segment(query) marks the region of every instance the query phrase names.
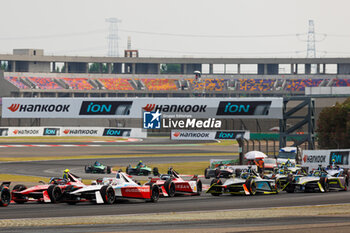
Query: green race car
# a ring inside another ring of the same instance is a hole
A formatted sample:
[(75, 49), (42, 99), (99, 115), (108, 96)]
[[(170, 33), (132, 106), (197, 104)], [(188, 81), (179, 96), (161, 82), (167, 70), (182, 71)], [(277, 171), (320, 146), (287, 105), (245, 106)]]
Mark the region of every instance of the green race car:
[(153, 175), (155, 176), (158, 176), (159, 174), (158, 168), (156, 167), (153, 168), (149, 167), (148, 166), (141, 163), (140, 162), (137, 166), (133, 167), (130, 165), (126, 167), (126, 173), (129, 175), (135, 175), (139, 176), (142, 175), (146, 176), (151, 174), (153, 171)]
[(92, 165), (86, 165), (85, 168), (85, 173), (99, 173), (106, 174), (104, 173), (110, 174), (112, 169), (110, 168), (112, 167), (104, 165), (97, 161)]

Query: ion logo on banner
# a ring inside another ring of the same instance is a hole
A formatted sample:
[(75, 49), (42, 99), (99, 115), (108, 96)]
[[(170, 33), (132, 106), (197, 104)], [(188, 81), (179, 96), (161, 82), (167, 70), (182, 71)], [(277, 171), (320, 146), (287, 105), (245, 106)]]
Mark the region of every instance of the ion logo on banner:
[(332, 164), (334, 159), (335, 164), (348, 165), (349, 163), (349, 151), (331, 151), (330, 154), (330, 159), (329, 164)]
[(158, 110), (157, 112), (144, 112), (143, 119), (143, 128), (146, 129), (160, 129), (161, 127), (161, 112), (160, 114)]
[(270, 101), (220, 101), (216, 116), (217, 115), (267, 115), (269, 114), (269, 110), (272, 102)]
[(59, 129), (57, 128), (44, 128), (44, 132), (43, 135), (48, 136), (54, 136), (58, 134)]
[(83, 101), (81, 107), (79, 115), (129, 115), (130, 113), (130, 109), (132, 105), (133, 101)]
[(231, 139), (244, 138), (245, 131), (239, 132), (221, 131), (217, 131), (215, 137), (215, 139)]
[(117, 129), (109, 128), (105, 128), (103, 134), (103, 136), (123, 136), (127, 137), (130, 136), (131, 132), (131, 129)]

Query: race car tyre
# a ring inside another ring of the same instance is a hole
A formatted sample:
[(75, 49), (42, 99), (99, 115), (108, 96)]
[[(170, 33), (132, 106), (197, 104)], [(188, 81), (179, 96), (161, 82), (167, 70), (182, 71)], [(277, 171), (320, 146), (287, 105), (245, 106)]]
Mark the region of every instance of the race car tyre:
[(4, 185), (4, 187), (0, 187), (0, 205), (1, 207), (5, 207), (9, 205), (11, 201), (11, 193), (7, 186), (6, 188)]
[(254, 179), (250, 178), (248, 178), (245, 183), (246, 186), (250, 194), (251, 195), (255, 195), (256, 193), (256, 184)]
[(154, 176), (158, 176), (159, 175), (159, 171), (157, 167), (154, 167), (153, 170), (153, 174)]
[(216, 169), (215, 170), (215, 178), (219, 178), (220, 174), (220, 169), (218, 168)]
[(141, 169), (142, 168), (138, 167), (136, 169), (136, 175), (139, 175), (141, 173)]
[(143, 170), (142, 173), (142, 175), (147, 176), (150, 174), (150, 171), (146, 170)]
[(237, 168), (236, 170), (235, 168), (235, 175), (236, 177), (240, 177), (241, 171), (242, 173), (241, 169)]
[[(222, 188), (220, 187), (213, 187), (213, 190), (217, 191), (215, 192), (220, 192), (220, 193), (211, 193), (212, 196), (219, 196), (223, 193), (221, 193), (222, 192)], [(211, 182), (210, 186), (214, 185), (212, 184), (222, 185), (222, 181), (219, 179), (213, 179)]]
[(204, 175), (205, 179), (210, 179), (209, 172), (209, 168), (206, 168), (204, 172)]
[(107, 166), (107, 171), (106, 169), (108, 175), (109, 174), (111, 173), (111, 167), (109, 166)]
[(202, 184), (201, 180), (198, 179), (196, 183), (197, 187), (197, 194), (200, 195), (202, 191)]
[(150, 202), (158, 202), (160, 194), (160, 189), (158, 185), (152, 183), (148, 183), (146, 184), (150, 186), (151, 196)]
[(295, 185), (293, 183), (294, 178), (292, 174), (288, 174), (287, 178), (287, 182), (288, 184), (285, 189), (287, 193), (294, 193), (295, 189)]
[(78, 189), (79, 188), (75, 188), (74, 185), (71, 185), (67, 186), (64, 190), (64, 191), (62, 195), (62, 199), (69, 204), (72, 205), (76, 204), (78, 202), (77, 197), (74, 195), (70, 195), (70, 192), (72, 192)]
[[(14, 201), (18, 204), (22, 204), (28, 201), (28, 198), (24, 196), (23, 196), (20, 194), (15, 194), (15, 198), (16, 197)], [(24, 185), (20, 184), (17, 185), (15, 185), (12, 191), (12, 192), (14, 191), (19, 192), (24, 190), (28, 188)]]
[(176, 192), (175, 183), (171, 180), (173, 179), (169, 179), (164, 183), (164, 187), (169, 196), (170, 197), (174, 197)]
[(127, 166), (126, 169), (126, 174), (130, 175), (129, 174), (129, 166)]
[(85, 173), (91, 173), (91, 169), (87, 164), (85, 167)]
[(52, 203), (56, 203), (60, 200), (62, 196), (62, 192), (61, 188), (56, 185), (50, 185), (47, 190), (49, 197)]
[(329, 192), (329, 181), (327, 177), (321, 177), (320, 179), (320, 183), (325, 192)]
[(115, 201), (115, 192), (113, 188), (111, 186), (105, 185), (106, 186), (102, 186), (101, 190), (100, 188), (100, 193), (105, 204), (113, 204)]

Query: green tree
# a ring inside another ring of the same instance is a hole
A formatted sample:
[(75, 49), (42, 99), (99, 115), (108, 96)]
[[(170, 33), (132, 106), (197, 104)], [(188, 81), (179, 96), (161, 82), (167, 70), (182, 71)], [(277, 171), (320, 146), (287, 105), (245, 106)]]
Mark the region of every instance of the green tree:
[(321, 148), (336, 149), (350, 148), (350, 97), (345, 102), (341, 104), (337, 103), (337, 104), (331, 107), (324, 108), (321, 112), (317, 124), (317, 131), (318, 143)]
[(181, 72), (181, 65), (179, 64), (162, 64), (161, 67), (161, 74), (180, 74)]
[[(100, 68), (100, 64), (102, 63), (92, 63), (89, 67), (89, 73), (101, 73)], [(106, 64), (102, 64), (102, 73), (108, 73), (108, 68)]]

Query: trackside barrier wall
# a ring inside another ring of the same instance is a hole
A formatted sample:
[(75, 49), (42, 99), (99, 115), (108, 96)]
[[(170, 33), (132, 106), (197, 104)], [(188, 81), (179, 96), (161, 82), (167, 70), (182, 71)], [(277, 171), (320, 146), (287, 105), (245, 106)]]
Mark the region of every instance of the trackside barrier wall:
[(243, 138), (249, 140), (250, 136), (250, 132), (249, 131), (237, 130), (224, 130), (210, 131), (188, 130), (172, 130), (171, 133), (171, 140), (234, 140), (238, 138)]
[(62, 127), (48, 126), (46, 127), (4, 127), (0, 128), (0, 136), (7, 137), (30, 136), (107, 136), (124, 137), (147, 138), (147, 131), (139, 128), (129, 128), (95, 127)]
[(305, 150), (303, 151), (302, 160), (302, 167), (307, 167), (310, 169), (308, 170), (316, 169), (320, 164), (324, 167), (332, 164), (332, 163), (333, 158), (335, 160), (335, 164), (342, 168), (350, 168), (349, 160), (350, 154), (350, 149), (335, 149), (333, 150)]

